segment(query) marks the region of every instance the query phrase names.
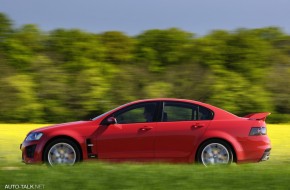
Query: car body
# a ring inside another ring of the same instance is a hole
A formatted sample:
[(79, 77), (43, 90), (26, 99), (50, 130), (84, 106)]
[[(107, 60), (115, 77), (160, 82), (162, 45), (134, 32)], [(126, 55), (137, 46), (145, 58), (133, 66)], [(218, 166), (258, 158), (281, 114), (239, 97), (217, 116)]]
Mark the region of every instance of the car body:
[(183, 162), (192, 163), (197, 162), (205, 165), (228, 164), (232, 162), (240, 163), (249, 162), (257, 162), (269, 159), (271, 147), (270, 140), (266, 133), (267, 130), (265, 120), (270, 113), (267, 112), (250, 114), (244, 117), (240, 117), (214, 106), (204, 103), (191, 100), (167, 98), (139, 100), (121, 106), (105, 113), (89, 121), (81, 121), (59, 124), (34, 130), (29, 133), (24, 141), (21, 145), (22, 154), (22, 158), (25, 163), (41, 163), (45, 162), (50, 165), (65, 164), (73, 165), (77, 162), (84, 160), (92, 160), (97, 159), (111, 161), (150, 161)]

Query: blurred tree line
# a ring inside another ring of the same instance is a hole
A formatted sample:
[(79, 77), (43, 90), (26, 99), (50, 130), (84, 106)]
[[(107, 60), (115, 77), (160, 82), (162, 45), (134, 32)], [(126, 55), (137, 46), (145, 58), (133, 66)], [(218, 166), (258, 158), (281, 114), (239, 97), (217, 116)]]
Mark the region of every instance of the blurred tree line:
[(238, 29), (234, 31), (216, 30), (204, 36), (200, 36), (175, 28), (163, 30), (148, 30), (134, 37), (130, 36), (118, 31), (110, 31), (99, 34), (90, 33), (75, 29), (58, 29), (48, 32), (43, 32), (35, 25), (30, 24), (15, 28), (9, 18), (0, 12), (0, 122), (39, 122), (54, 123), (80, 119), (88, 119), (124, 103), (139, 99), (161, 97), (169, 97), (193, 99), (209, 103), (227, 110), (241, 116), (251, 112), (272, 112), (273, 114), (269, 119), (273, 122), (288, 122), (290, 118), (290, 36), (279, 28), (273, 27), (254, 29)]

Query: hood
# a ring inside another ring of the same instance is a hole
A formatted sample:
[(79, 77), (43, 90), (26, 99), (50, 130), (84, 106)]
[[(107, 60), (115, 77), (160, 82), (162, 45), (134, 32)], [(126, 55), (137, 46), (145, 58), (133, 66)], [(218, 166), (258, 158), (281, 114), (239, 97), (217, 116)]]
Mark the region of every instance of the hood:
[(94, 121), (74, 121), (76, 122), (71, 122), (59, 124), (48, 126), (36, 129), (30, 132), (43, 132), (58, 131), (68, 131), (66, 130), (82, 132), (83, 131), (91, 131), (88, 129), (92, 129), (92, 130), (96, 129), (96, 125), (97, 126)]

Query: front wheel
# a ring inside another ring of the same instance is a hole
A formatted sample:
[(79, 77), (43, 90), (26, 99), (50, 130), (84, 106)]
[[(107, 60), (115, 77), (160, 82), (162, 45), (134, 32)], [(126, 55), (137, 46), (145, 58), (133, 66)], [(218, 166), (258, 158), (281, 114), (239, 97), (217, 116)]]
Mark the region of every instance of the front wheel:
[(201, 163), (206, 166), (215, 165), (228, 165), (232, 163), (233, 161), (233, 153), (231, 148), (228, 143), (222, 140), (217, 139), (214, 139), (207, 141), (201, 145), (198, 151), (197, 156), (197, 160), (200, 164)]
[(78, 147), (74, 141), (67, 139), (60, 138), (62, 139), (57, 139), (53, 141), (49, 144), (45, 150), (44, 155), (44, 161), (50, 165), (50, 166), (61, 165), (74, 165), (75, 163), (80, 161), (80, 151)]

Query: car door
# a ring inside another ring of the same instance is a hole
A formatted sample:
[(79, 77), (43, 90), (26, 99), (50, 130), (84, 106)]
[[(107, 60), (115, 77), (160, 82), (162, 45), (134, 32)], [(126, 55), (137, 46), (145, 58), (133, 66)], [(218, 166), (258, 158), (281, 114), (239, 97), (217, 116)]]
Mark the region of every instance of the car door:
[(137, 160), (141, 160), (152, 159), (154, 156), (154, 135), (156, 128), (155, 116), (157, 109), (157, 102), (147, 102), (145, 103), (141, 103), (124, 108), (109, 116), (110, 117), (115, 117), (117, 122), (116, 124), (112, 124), (106, 127), (106, 128), (97, 138), (97, 147), (98, 157), (101, 159), (116, 159)]
[(165, 159), (184, 158), (188, 157), (191, 153), (199, 137), (203, 135), (210, 122), (213, 117), (213, 113), (205, 108), (194, 104), (189, 103), (177, 102), (168, 101), (163, 103), (162, 115), (161, 122), (157, 123), (156, 130), (155, 155), (157, 159)]

